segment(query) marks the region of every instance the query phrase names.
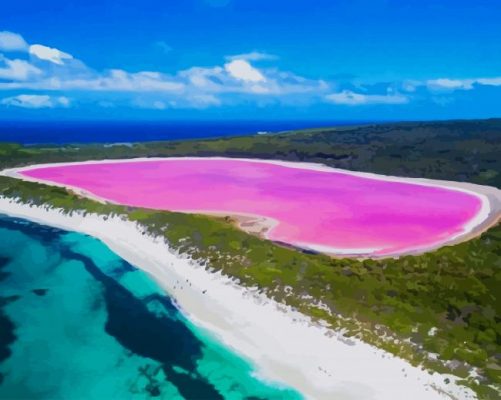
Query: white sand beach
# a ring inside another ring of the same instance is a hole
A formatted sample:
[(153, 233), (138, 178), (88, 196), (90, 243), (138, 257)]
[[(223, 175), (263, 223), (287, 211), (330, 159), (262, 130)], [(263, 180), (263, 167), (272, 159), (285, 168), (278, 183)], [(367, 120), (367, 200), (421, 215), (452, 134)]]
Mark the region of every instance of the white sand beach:
[(0, 213), (22, 218), (47, 225), (91, 235), (103, 241), (117, 254), (132, 264), (150, 274), (177, 302), (180, 308), (193, 322), (213, 335), (221, 342), (252, 362), (259, 376), (267, 380), (291, 386), (310, 399), (343, 400), (394, 400), (475, 399), (475, 395), (471, 390), (457, 384), (454, 376), (428, 372), (386, 352), (355, 339), (346, 340), (342, 334), (312, 323), (310, 319), (284, 305), (268, 299), (256, 289), (243, 288), (226, 276), (209, 271), (206, 267), (172, 251), (163, 240), (145, 235), (136, 224), (116, 217), (106, 219), (97, 215), (65, 214), (59, 210), (27, 205), (0, 197)]

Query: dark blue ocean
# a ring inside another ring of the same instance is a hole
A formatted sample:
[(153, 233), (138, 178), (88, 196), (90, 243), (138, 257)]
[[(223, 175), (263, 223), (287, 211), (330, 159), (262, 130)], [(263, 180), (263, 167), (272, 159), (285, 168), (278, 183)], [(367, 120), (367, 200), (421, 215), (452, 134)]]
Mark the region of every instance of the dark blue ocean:
[(106, 399), (225, 400), (296, 400), (302, 398), (297, 392), (265, 382), (256, 377), (252, 365), (186, 319), (163, 290), (143, 272), (121, 259), (101, 242), (91, 237), (0, 215), (0, 399), (41, 399), (102, 400)]
[(277, 132), (298, 129), (359, 124), (363, 122), (322, 121), (204, 121), (146, 122), (112, 122), (108, 121), (94, 122), (59, 121), (0, 121), (0, 142), (16, 142), (25, 144), (48, 143), (56, 144), (67, 143), (109, 143), (189, 139), (243, 135), (252, 135), (261, 132)]

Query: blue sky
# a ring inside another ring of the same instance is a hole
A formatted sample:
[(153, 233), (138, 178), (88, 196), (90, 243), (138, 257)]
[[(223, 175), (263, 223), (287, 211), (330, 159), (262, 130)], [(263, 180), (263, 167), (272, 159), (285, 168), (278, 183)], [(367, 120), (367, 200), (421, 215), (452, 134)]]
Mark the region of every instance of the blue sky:
[(501, 116), (501, 8), (498, 0), (344, 0), (289, 1), (253, 0), (122, 0), (118, 1), (33, 0), (4, 2), (0, 7), (0, 119), (291, 119), (366, 120), (466, 118)]

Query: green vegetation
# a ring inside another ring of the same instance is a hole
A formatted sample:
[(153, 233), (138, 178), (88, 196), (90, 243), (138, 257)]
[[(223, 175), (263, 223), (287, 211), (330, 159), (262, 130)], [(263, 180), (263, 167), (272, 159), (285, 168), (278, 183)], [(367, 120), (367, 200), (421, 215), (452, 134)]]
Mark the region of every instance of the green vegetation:
[(0, 167), (12, 166), (42, 162), (56, 162), (111, 158), (179, 156), (210, 156), (221, 155), (235, 157), (247, 157), (317, 162), (340, 168), (402, 176), (457, 180), (501, 187), (501, 118), (492, 120), (380, 124), (355, 127), (317, 129), (278, 134), (201, 140), (138, 143), (131, 146), (121, 145), (105, 146), (101, 145), (41, 146), (23, 146), (16, 144), (0, 144)]
[[(0, 177), (0, 195), (35, 204), (46, 204), (67, 210), (122, 215), (141, 224), (152, 234), (163, 235), (175, 249), (196, 259), (208, 261), (209, 266), (239, 280), (243, 285), (260, 287), (270, 297), (294, 307), (306, 314), (325, 321), (333, 327), (347, 329), (347, 336), (356, 336), (410, 360), (438, 371), (449, 371), (464, 378), (464, 383), (474, 388), (482, 399), (500, 399), (501, 381), (501, 226), (494, 227), (477, 239), (422, 255), (378, 260), (335, 259), (322, 255), (308, 254), (278, 246), (238, 230), (225, 219), (125, 207), (99, 203), (79, 197), (60, 188)], [(0, 145), (0, 164), (5, 167), (27, 163), (144, 156), (203, 155), (222, 155), (286, 159), (321, 162), (338, 167), (398, 175), (462, 180), (501, 187), (501, 120), (466, 122), (390, 124), (386, 125), (304, 131), (296, 133), (197, 141), (151, 143), (106, 147), (101, 145), (54, 147), (25, 147), (18, 145)], [(467, 375), (475, 366), (480, 374), (479, 385)]]

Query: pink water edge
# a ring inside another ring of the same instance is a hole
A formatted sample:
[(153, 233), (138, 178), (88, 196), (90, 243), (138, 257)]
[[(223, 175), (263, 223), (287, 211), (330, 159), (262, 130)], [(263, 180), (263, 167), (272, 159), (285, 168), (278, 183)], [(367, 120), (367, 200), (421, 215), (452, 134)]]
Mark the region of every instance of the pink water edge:
[(315, 170), (250, 160), (185, 158), (156, 160), (108, 162), (39, 167), (24, 170), (22, 174), (28, 177), (82, 189), (102, 198), (125, 205), (176, 211), (203, 211), (250, 214), (272, 218), (279, 223), (267, 234), (270, 239), (310, 248), (342, 253), (386, 255), (438, 245), (463, 232), (465, 225), (478, 215), (482, 206), (482, 200), (474, 194), (445, 188), (382, 180), (335, 171)]

